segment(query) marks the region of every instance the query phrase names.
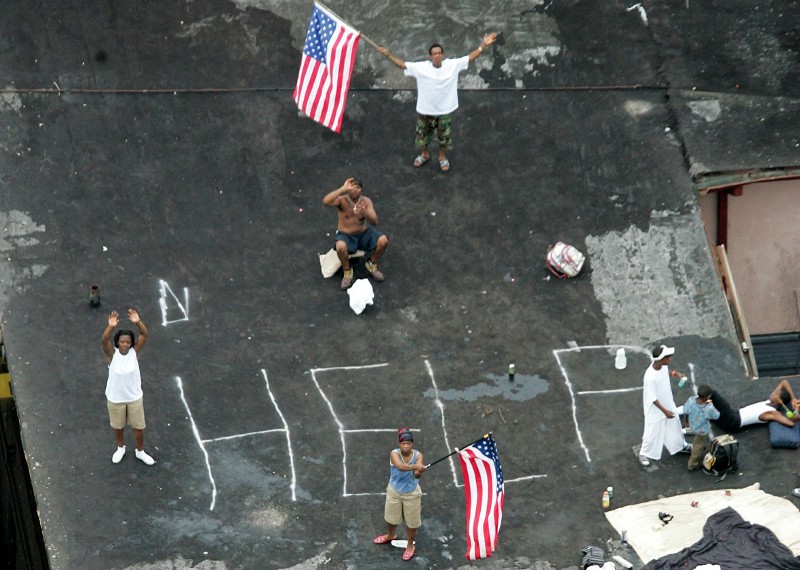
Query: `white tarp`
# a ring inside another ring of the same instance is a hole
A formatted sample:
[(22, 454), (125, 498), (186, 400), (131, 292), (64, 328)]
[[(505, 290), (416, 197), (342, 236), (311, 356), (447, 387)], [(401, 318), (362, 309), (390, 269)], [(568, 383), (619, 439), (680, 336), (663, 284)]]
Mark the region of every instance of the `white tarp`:
[[(760, 485), (756, 483), (743, 489), (723, 489), (679, 495), (611, 510), (605, 514), (608, 520), (618, 532), (626, 531), (628, 542), (644, 563), (677, 552), (692, 545), (703, 537), (703, 527), (708, 517), (727, 507), (732, 507), (747, 521), (768, 527), (795, 556), (800, 555), (800, 511), (791, 501), (771, 495), (760, 490)], [(658, 516), (662, 511), (675, 517), (667, 525), (662, 524)], [(693, 502), (697, 503), (696, 507), (691, 506)]]

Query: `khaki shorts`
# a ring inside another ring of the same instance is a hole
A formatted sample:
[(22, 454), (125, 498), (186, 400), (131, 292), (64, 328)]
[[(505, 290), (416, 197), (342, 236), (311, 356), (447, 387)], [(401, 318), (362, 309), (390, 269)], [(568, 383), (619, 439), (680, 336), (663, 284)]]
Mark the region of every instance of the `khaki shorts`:
[(407, 528), (415, 529), (421, 527), (421, 502), (422, 492), (420, 487), (410, 493), (399, 493), (389, 485), (386, 490), (386, 497), (384, 517), (387, 523), (394, 525), (405, 524)]
[(131, 426), (132, 428), (141, 430), (145, 429), (145, 420), (143, 404), (143, 397), (135, 401), (127, 403), (115, 403), (108, 401), (107, 402), (111, 427), (115, 429), (124, 429), (126, 424)]

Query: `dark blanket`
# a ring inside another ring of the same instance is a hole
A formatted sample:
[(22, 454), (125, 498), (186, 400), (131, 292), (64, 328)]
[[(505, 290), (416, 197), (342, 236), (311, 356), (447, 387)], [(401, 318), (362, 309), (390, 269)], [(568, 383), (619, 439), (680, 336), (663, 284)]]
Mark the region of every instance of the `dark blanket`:
[(764, 526), (747, 522), (732, 507), (727, 507), (708, 518), (704, 526), (703, 539), (675, 554), (668, 555), (642, 566), (640, 570), (691, 570), (702, 564), (717, 564), (724, 570), (800, 570), (800, 557), (794, 557), (789, 549), (779, 541), (773, 532)]

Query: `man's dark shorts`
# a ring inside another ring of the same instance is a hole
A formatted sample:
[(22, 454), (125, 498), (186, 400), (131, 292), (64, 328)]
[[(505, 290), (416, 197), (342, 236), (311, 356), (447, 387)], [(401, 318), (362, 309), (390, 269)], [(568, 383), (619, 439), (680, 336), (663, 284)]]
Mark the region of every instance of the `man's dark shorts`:
[(378, 239), (384, 234), (373, 227), (369, 227), (367, 230), (359, 234), (347, 234), (337, 230), (335, 237), (336, 241), (342, 241), (346, 243), (348, 253), (352, 254), (359, 250), (361, 250), (368, 254), (374, 251), (377, 245)]

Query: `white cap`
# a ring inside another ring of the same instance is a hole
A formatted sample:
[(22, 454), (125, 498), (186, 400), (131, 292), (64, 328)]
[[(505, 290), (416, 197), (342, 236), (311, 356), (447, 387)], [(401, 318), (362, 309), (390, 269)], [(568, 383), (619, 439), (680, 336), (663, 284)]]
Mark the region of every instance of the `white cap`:
[(658, 356), (654, 356), (655, 361), (661, 360), (667, 357), (674, 355), (675, 351), (675, 347), (668, 347), (665, 345), (661, 345), (661, 351)]

